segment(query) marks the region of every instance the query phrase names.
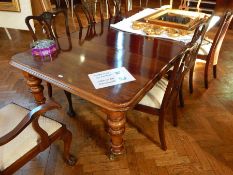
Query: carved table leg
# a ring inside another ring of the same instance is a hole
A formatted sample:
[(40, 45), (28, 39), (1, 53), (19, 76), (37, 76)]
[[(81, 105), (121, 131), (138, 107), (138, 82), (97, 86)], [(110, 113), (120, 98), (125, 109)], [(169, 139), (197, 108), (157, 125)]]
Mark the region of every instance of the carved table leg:
[[(114, 156), (114, 155), (118, 155), (123, 153), (124, 149), (124, 142), (122, 137), (125, 131), (125, 124), (126, 120), (125, 117), (126, 113), (124, 112), (112, 112), (108, 114), (108, 119), (107, 119), (109, 127), (109, 133), (111, 137), (111, 152), (110, 159), (115, 157)], [(112, 156), (114, 157), (111, 157)]]
[(46, 103), (45, 102), (46, 98), (44, 96), (43, 91), (44, 87), (41, 84), (42, 80), (38, 78), (33, 76), (26, 72), (23, 72), (24, 77), (27, 79), (27, 84), (30, 88), (32, 94), (33, 94), (35, 101), (38, 105)]

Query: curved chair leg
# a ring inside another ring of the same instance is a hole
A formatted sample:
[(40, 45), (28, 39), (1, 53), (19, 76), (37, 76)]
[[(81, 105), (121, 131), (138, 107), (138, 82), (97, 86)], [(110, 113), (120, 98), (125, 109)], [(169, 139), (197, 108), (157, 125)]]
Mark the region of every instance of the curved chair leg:
[(64, 92), (66, 96), (68, 101), (69, 108), (67, 112), (67, 113), (70, 117), (74, 117), (76, 114), (73, 108), (72, 102), (71, 93), (64, 90)]
[(217, 78), (217, 65), (213, 65), (213, 74), (214, 78)]
[(66, 129), (61, 139), (63, 140), (64, 144), (64, 159), (68, 165), (72, 166), (76, 164), (77, 160), (76, 157), (70, 154), (70, 149), (72, 138), (72, 133), (68, 130)]
[(159, 135), (161, 146), (161, 147), (163, 150), (167, 150), (167, 147), (165, 138), (164, 127), (164, 112), (163, 112), (159, 115), (158, 126)]
[(208, 89), (208, 76), (209, 70), (208, 72), (209, 68), (209, 64), (206, 62), (204, 76), (204, 80), (205, 88)]
[(196, 66), (194, 66), (190, 69), (189, 74), (189, 90), (192, 95), (193, 92), (193, 77), (194, 67)]
[(48, 92), (48, 96), (51, 97), (52, 97), (52, 85), (51, 84), (47, 82)]
[(183, 92), (183, 81), (182, 79), (181, 85), (179, 91), (179, 98), (180, 106), (183, 107), (184, 107), (184, 103)]
[(172, 110), (173, 118), (172, 116), (173, 122), (173, 126), (177, 127), (176, 126), (178, 125), (177, 118), (177, 96), (173, 101), (172, 106)]

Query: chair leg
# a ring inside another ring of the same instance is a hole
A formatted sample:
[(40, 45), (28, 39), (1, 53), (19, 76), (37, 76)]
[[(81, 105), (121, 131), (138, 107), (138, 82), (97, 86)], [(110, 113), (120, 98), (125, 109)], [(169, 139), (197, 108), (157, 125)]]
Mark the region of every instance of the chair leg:
[(47, 82), (48, 92), (48, 96), (51, 97), (52, 97), (52, 85), (51, 84)]
[(190, 69), (189, 74), (189, 90), (192, 95), (193, 92), (193, 77), (194, 67), (196, 66), (194, 66)]
[(213, 74), (214, 78), (217, 78), (217, 65), (213, 65)]
[(184, 103), (183, 92), (183, 79), (179, 90), (179, 98), (180, 106), (183, 107), (184, 107)]
[(208, 63), (206, 63), (205, 68), (204, 76), (204, 80), (205, 88), (208, 89), (208, 75), (209, 71), (207, 70), (209, 70), (209, 66)]
[(163, 150), (167, 150), (166, 142), (165, 138), (164, 127), (164, 113), (163, 112), (159, 115), (158, 126), (159, 137), (160, 139), (161, 147)]
[(70, 148), (72, 140), (72, 133), (68, 130), (66, 129), (64, 133), (61, 138), (63, 140), (64, 144), (64, 159), (68, 165), (72, 166), (76, 164), (77, 160), (76, 157), (70, 154)]
[(173, 126), (177, 127), (176, 126), (178, 125), (177, 118), (177, 99), (176, 97), (173, 101), (172, 106), (172, 114), (173, 118), (172, 116), (173, 122)]
[(73, 108), (72, 102), (71, 93), (64, 90), (64, 92), (67, 98), (69, 107), (67, 113), (70, 117), (74, 117), (76, 114)]

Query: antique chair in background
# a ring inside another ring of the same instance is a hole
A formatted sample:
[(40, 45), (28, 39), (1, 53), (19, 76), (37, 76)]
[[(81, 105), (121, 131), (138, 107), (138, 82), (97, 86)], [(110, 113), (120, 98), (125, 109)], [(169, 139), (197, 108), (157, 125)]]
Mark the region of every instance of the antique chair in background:
[(121, 6), (122, 8), (121, 0), (107, 0), (108, 11), (109, 13), (110, 18), (112, 18), (116, 16), (120, 16), (122, 15), (122, 11)]
[[(196, 55), (196, 57), (200, 49), (202, 43), (205, 37), (209, 27), (212, 19), (213, 19), (214, 15), (214, 13), (212, 13), (212, 14), (208, 19), (205, 24), (205, 28), (204, 28), (200, 37), (200, 40), (198, 41), (199, 45)], [(190, 68), (189, 75), (189, 89), (190, 93), (193, 93), (193, 74), (195, 65), (195, 63), (191, 69)], [(184, 97), (180, 98), (181, 102), (181, 106), (183, 107), (184, 105), (183, 98)], [(193, 37), (191, 42), (195, 42), (195, 40)], [(179, 94), (182, 95), (182, 93)], [(195, 37), (195, 34), (194, 35)]]
[(177, 57), (175, 61), (170, 65), (168, 66), (173, 66), (173, 68), (169, 76), (169, 79), (162, 77), (155, 85), (142, 99), (135, 107), (134, 109), (147, 113), (158, 116), (158, 128), (159, 136), (161, 144), (161, 148), (166, 151), (167, 147), (165, 138), (164, 125), (164, 121), (165, 113), (167, 112), (169, 104), (172, 103), (172, 107), (173, 113), (173, 122), (175, 126), (177, 122), (176, 111), (177, 105), (177, 99), (179, 92), (184, 76), (187, 71), (185, 70), (190, 66), (188, 65), (193, 63), (193, 55), (198, 45), (194, 43), (195, 44), (189, 47), (183, 52), (179, 55)]
[[(85, 41), (89, 40), (98, 35), (102, 35), (103, 31), (103, 25), (104, 19), (101, 1), (97, 0), (89, 0), (87, 1), (81, 1), (81, 4), (79, 4), (75, 5), (73, 10), (77, 18), (78, 23), (80, 28), (79, 31), (79, 44), (82, 45)], [(97, 23), (100, 22), (101, 24), (100, 31), (97, 32), (96, 29), (96, 23)], [(84, 33), (85, 31), (85, 35)]]
[(167, 147), (165, 138), (164, 125), (164, 118), (168, 108), (168, 104), (172, 103), (173, 117), (172, 116), (174, 126), (177, 126), (177, 111), (176, 113), (177, 105), (177, 98), (180, 93), (182, 93), (180, 89), (182, 89), (182, 84), (184, 77), (190, 69), (194, 67), (195, 63), (196, 55), (201, 43), (200, 39), (203, 35), (206, 28), (206, 23), (201, 23), (195, 31), (192, 41), (188, 46), (187, 49), (178, 56), (177, 57), (175, 63), (172, 65), (170, 70), (167, 78), (162, 77), (160, 81), (158, 81), (155, 85), (143, 98), (135, 107), (135, 109), (143, 112), (159, 116), (158, 123), (158, 128), (159, 136), (161, 144), (161, 148), (166, 151)]
[(213, 13), (214, 9), (215, 9), (216, 1), (212, 0), (181, 0), (181, 5), (180, 3), (179, 9), (186, 10), (202, 12), (209, 13)]
[[(119, 16), (123, 15), (122, 14), (122, 10), (124, 10), (125, 16), (130, 16), (136, 12), (138, 12), (144, 9), (145, 8), (150, 8), (161, 7), (162, 5), (162, 0), (159, 1), (159, 5), (157, 2), (153, 1), (145, 0), (141, 0), (137, 1), (129, 0), (123, 1), (127, 4), (123, 4), (122, 6), (122, 1), (120, 0), (107, 0), (108, 10), (110, 17), (111, 18)], [(153, 5), (153, 6), (150, 5), (154, 4)]]
[[(197, 46), (195, 51), (192, 55), (192, 61), (188, 66), (186, 69), (184, 74), (187, 74), (189, 71), (189, 91), (192, 92), (193, 92), (193, 73), (195, 65), (196, 58), (202, 42), (206, 33), (207, 30), (209, 26), (210, 21), (213, 16), (211, 16), (208, 21), (205, 21), (205, 22), (201, 24), (196, 28), (191, 41), (189, 44), (190, 45), (192, 45), (196, 44)], [(184, 107), (183, 90), (183, 82), (182, 80), (181, 86), (179, 90), (179, 94), (180, 106), (183, 107)], [(176, 121), (174, 124), (174, 126), (178, 126), (177, 125), (177, 119), (173, 120)], [(176, 115), (175, 117), (177, 117)]]
[(56, 121), (43, 116), (44, 113), (51, 110), (60, 108), (60, 105), (59, 105), (53, 101), (47, 103), (37, 107), (31, 111), (28, 110), (16, 104), (12, 103), (7, 105), (0, 109), (0, 174), (5, 175), (12, 174), (38, 154), (48, 148), (55, 140), (59, 139), (63, 140), (64, 144), (64, 160), (70, 165), (74, 165), (76, 162), (76, 158), (69, 154), (70, 147), (72, 138), (72, 135), (70, 131), (66, 129), (66, 126)]
[[(97, 0), (90, 0), (86, 1), (82, 1), (82, 3), (80, 4), (75, 5), (73, 10), (77, 18), (78, 23), (80, 28), (82, 28), (85, 26), (92, 25), (98, 22), (98, 21), (103, 22), (104, 19), (103, 14), (102, 6), (101, 1)], [(85, 15), (85, 19), (84, 17)]]
[[(55, 40), (57, 44), (59, 52), (60, 51), (67, 51), (71, 50), (72, 46), (72, 44), (70, 34), (67, 14), (65, 10), (58, 10), (60, 11), (52, 12), (45, 12), (38, 16), (30, 16), (26, 17), (25, 22), (31, 33), (33, 40), (33, 41), (37, 41), (39, 39), (46, 39), (44, 38)], [(65, 28), (65, 32), (67, 39), (67, 43), (59, 43), (59, 38), (57, 30), (56, 19), (59, 24), (64, 23), (64, 27), (59, 30), (64, 30)], [(69, 108), (68, 113), (71, 116), (75, 116), (75, 112), (74, 112), (72, 104), (71, 93), (64, 91), (67, 98), (69, 104)], [(50, 83), (47, 83), (49, 97), (52, 97), (52, 87)], [(33, 20), (35, 24), (35, 29), (34, 31), (33, 29), (34, 27), (32, 27), (30, 21)], [(61, 46), (65, 45), (65, 48), (61, 47)], [(59, 18), (63, 17), (63, 19)]]
[[(229, 26), (231, 22), (233, 17), (233, 13), (229, 11), (227, 11), (222, 18), (217, 32), (214, 38), (214, 40), (206, 39), (204, 39), (202, 44), (200, 48), (198, 53), (197, 58), (205, 61), (204, 81), (205, 87), (206, 88), (208, 88), (208, 76), (210, 67), (213, 63), (213, 75), (215, 79), (217, 76), (217, 66), (219, 54), (223, 41)], [(192, 84), (192, 80), (193, 72), (191, 75), (190, 83)]]

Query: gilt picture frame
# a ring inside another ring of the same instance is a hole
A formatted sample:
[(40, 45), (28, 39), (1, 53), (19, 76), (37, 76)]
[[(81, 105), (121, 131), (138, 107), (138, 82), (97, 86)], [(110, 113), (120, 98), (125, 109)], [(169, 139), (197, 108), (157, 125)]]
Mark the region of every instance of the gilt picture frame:
[(20, 5), (19, 0), (0, 0), (0, 11), (7, 11), (16, 12), (20, 12)]

